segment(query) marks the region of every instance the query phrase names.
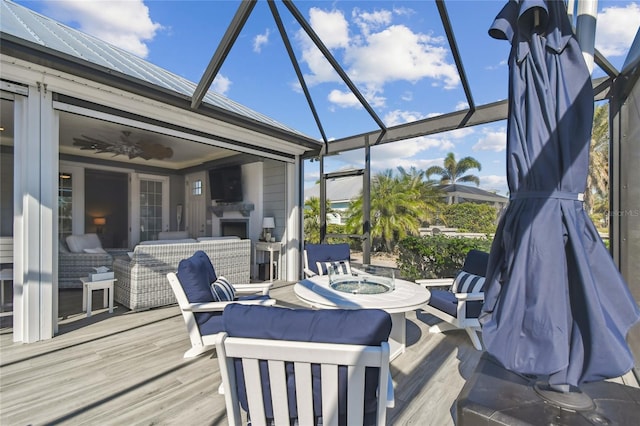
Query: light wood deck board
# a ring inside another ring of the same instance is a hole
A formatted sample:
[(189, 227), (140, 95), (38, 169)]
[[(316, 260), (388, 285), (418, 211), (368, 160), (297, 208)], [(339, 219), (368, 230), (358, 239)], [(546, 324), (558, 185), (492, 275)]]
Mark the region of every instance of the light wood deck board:
[[(63, 318), (59, 335), (48, 341), (31, 344), (13, 344), (11, 332), (3, 328), (0, 339), (0, 424), (12, 425), (73, 424), (139, 424), (170, 425), (177, 424), (206, 425), (227, 424), (223, 396), (217, 393), (220, 378), (215, 351), (194, 359), (184, 360), (182, 356), (189, 346), (186, 329), (178, 308), (174, 306), (132, 313), (118, 306), (113, 315), (99, 308), (88, 320), (80, 311), (80, 295), (69, 290), (61, 292), (60, 306)], [(480, 358), (480, 352), (474, 350), (465, 332), (452, 332), (445, 334), (429, 334), (428, 328), (436, 319), (419, 311), (407, 314), (407, 351), (392, 363), (391, 369), (395, 386), (396, 407), (388, 411), (388, 424), (452, 425), (455, 398)], [(273, 289), (272, 296), (285, 306), (302, 306), (293, 293), (291, 284)], [(101, 293), (96, 292), (94, 306), (102, 307)]]

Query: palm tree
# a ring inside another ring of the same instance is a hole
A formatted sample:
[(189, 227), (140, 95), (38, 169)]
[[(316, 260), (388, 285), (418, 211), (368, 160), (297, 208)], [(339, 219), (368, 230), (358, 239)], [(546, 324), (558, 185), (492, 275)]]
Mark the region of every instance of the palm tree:
[(426, 176), (429, 177), (434, 174), (441, 176), (440, 182), (444, 184), (453, 184), (457, 182), (474, 182), (478, 187), (480, 182), (478, 176), (470, 174), (464, 175), (469, 170), (475, 168), (479, 171), (481, 170), (481, 165), (477, 160), (472, 157), (465, 157), (456, 162), (454, 154), (455, 153), (449, 152), (445, 158), (444, 163), (444, 167), (440, 166), (432, 166), (426, 170)]
[(592, 134), (590, 147), (589, 168), (587, 179), (587, 190), (585, 196), (585, 208), (587, 212), (594, 213), (594, 207), (598, 204), (608, 204), (609, 168), (608, 164), (609, 152), (609, 133), (608, 110), (606, 105), (596, 107), (594, 114)]
[(408, 171), (400, 165), (397, 169), (400, 175), (400, 179), (405, 180), (404, 184), (409, 188), (417, 188), (420, 194), (420, 198), (425, 204), (425, 209), (422, 216), (420, 218), (422, 222), (430, 222), (434, 219), (441, 207), (443, 196), (443, 191), (435, 186), (434, 182), (430, 180), (425, 181), (426, 173), (425, 171), (416, 169), (413, 165)]
[[(393, 250), (394, 243), (410, 234), (415, 235), (419, 234), (420, 219), (425, 211), (425, 204), (421, 197), (420, 188), (409, 179), (394, 177), (392, 170), (389, 169), (374, 176), (371, 183), (371, 236), (373, 248), (382, 248), (389, 252)], [(361, 232), (363, 220), (363, 197), (362, 194), (350, 204), (346, 226), (347, 232), (356, 234)]]
[[(316, 243), (320, 243), (320, 201), (319, 197), (311, 197), (305, 201), (304, 218), (304, 222), (303, 226), (305, 238), (306, 241)], [(326, 199), (326, 214), (333, 212), (330, 206), (330, 201)]]

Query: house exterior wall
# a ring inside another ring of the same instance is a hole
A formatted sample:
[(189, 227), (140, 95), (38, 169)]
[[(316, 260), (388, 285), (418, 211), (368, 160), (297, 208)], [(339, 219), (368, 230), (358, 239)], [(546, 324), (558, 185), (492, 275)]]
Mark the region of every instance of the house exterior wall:
[(5, 152), (0, 152), (0, 236), (13, 236), (13, 178), (14, 166), (13, 168), (14, 157), (13, 153)]
[[(304, 152), (305, 148), (247, 129), (130, 93), (83, 78), (3, 55), (0, 59), (3, 95), (9, 86), (17, 87), (15, 105), (13, 223), (16, 279), (14, 283), (16, 297), (14, 301), (14, 341), (28, 343), (52, 338), (57, 331), (58, 259), (57, 199), (59, 164), (58, 142), (60, 110), (130, 126), (132, 120), (124, 116), (138, 116), (155, 123), (165, 122), (192, 131), (187, 138), (201, 143), (212, 144), (212, 139), (194, 134), (200, 132), (204, 135), (213, 133), (243, 144), (242, 148), (227, 142), (215, 142), (221, 146), (268, 158), (267, 188), (271, 192), (267, 204), (277, 218), (278, 227), (276, 233), (281, 239), (285, 220), (285, 194), (274, 194), (278, 189), (285, 190), (284, 176), (286, 170), (285, 163), (292, 163)], [(57, 94), (121, 111), (123, 115), (113, 116), (81, 106), (55, 100)], [(185, 137), (177, 130), (150, 125), (154, 130), (181, 137)], [(270, 149), (270, 153), (251, 148), (251, 144)], [(177, 204), (172, 196), (171, 209)]]
[[(286, 170), (285, 163), (271, 160), (265, 160), (263, 164), (263, 212), (262, 217), (274, 217), (276, 228), (271, 232), (276, 241), (282, 241), (285, 234), (286, 226), (286, 206), (286, 187)], [(281, 278), (286, 268), (286, 256), (281, 256), (279, 268)]]

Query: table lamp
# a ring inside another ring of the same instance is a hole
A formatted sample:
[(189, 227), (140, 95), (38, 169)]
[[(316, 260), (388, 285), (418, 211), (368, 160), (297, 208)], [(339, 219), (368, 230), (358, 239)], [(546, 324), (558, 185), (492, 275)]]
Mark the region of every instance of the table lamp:
[(263, 235), (264, 241), (270, 242), (271, 238), (271, 230), (275, 228), (275, 221), (273, 217), (264, 217), (262, 226), (263, 228)]
[(103, 230), (103, 226), (106, 225), (106, 218), (104, 217), (97, 217), (93, 219), (93, 224), (96, 225), (96, 233), (100, 234)]

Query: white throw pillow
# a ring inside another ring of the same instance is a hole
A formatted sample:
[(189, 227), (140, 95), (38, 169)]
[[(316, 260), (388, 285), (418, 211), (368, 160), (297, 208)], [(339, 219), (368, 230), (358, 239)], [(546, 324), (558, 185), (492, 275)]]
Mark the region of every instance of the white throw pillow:
[(91, 234), (72, 235), (66, 237), (67, 246), (72, 253), (82, 253), (84, 249), (89, 249), (102, 248), (102, 245), (97, 235), (93, 233), (89, 233)]
[(346, 260), (342, 260), (340, 261), (316, 262), (316, 264), (320, 275), (327, 275), (329, 270), (332, 270), (335, 274), (340, 275), (351, 275), (350, 261)]
[(84, 253), (101, 254), (105, 254), (107, 253), (103, 248), (97, 247), (99, 248), (87, 248), (83, 249)]
[(456, 293), (474, 293), (483, 292), (484, 285), (485, 281), (485, 277), (480, 276), (463, 271), (460, 271), (456, 277), (452, 286), (451, 292)]
[(215, 301), (231, 301), (235, 299), (235, 291), (234, 287), (230, 284), (226, 278), (220, 276), (211, 286), (212, 291), (213, 295)]

